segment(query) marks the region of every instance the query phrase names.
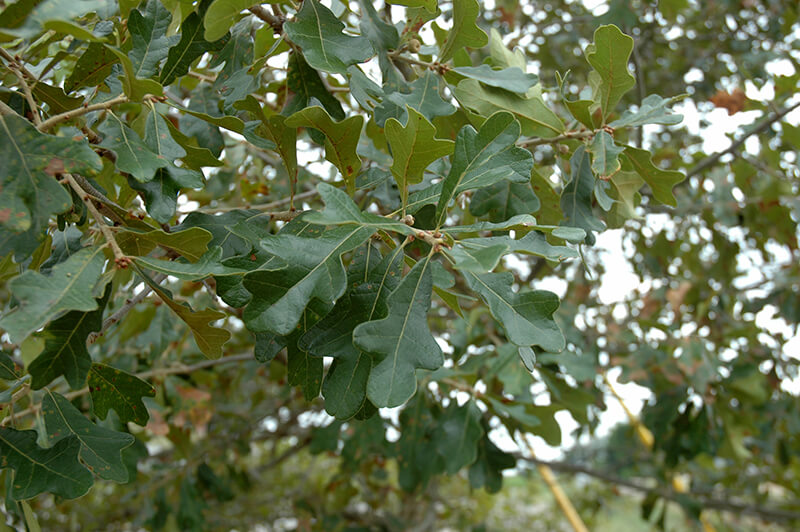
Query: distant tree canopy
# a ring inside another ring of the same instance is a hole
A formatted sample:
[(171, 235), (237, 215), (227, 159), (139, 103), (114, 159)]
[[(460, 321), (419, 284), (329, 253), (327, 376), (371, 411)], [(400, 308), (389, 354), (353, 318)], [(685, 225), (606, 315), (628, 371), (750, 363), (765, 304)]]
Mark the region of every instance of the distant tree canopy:
[[(581, 474), (639, 494), (643, 518), (667, 528), (671, 519), (710, 527), (765, 522), (798, 525), (800, 422), (798, 384), (800, 128), (790, 113), (800, 106), (800, 26), (796, 1), (613, 2), (589, 12), (580, 2), (401, 0), (391, 3), (291, 0), (267, 4), (236, 0), (39, 0), (0, 3), (0, 67), (0, 462), (7, 524), (32, 530), (229, 530), (261, 526), (319, 530), (424, 530), (481, 525), (463, 497), (486, 497), (454, 488), (454, 475), (473, 489), (495, 494), (513, 469), (536, 465), (552, 488), (552, 473)], [(615, 282), (595, 238), (620, 228), (627, 260), (640, 286), (615, 304), (599, 300), (600, 279)], [(640, 415), (601, 440), (595, 430), (609, 402), (622, 401), (607, 374), (621, 368), (622, 382), (634, 382), (652, 392)], [(720, 135), (701, 120), (701, 137), (682, 124), (681, 105), (705, 115), (716, 108), (752, 116), (721, 152), (705, 153), (702, 135)], [(563, 436), (555, 415), (564, 410), (578, 423), (574, 435), (590, 441), (555, 463), (537, 459), (537, 441), (559, 446)], [(594, 526), (593, 513), (554, 491), (564, 527)], [(544, 289), (544, 279), (566, 281), (564, 294)], [(747, 99), (748, 88), (775, 95), (767, 100)]]

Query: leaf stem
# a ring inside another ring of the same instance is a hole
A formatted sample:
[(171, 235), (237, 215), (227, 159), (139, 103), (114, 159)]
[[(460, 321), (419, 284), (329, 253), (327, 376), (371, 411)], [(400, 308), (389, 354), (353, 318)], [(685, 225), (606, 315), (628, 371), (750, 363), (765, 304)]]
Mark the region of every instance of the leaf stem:
[(33, 97), (30, 87), (25, 79), (27, 75), (36, 80), (29, 71), (19, 64), (17, 60), (0, 47), (0, 55), (8, 61), (8, 68), (17, 78), (23, 90), (24, 96), (31, 110), (34, 125), (39, 126), (41, 123), (41, 118), (39, 114), (38, 106)]
[(97, 110), (109, 109), (112, 107), (129, 101), (128, 97), (123, 94), (107, 101), (89, 105), (84, 105), (80, 107), (54, 116), (46, 120), (38, 125), (37, 129), (43, 133), (58, 124)]
[(523, 141), (518, 144), (521, 147), (531, 147), (548, 144), (555, 144), (563, 141), (581, 139), (591, 138), (601, 130), (583, 130), (581, 131), (576, 131), (568, 132), (558, 136), (549, 138), (540, 138), (530, 139)]
[(88, 192), (83, 189), (71, 174), (65, 173), (64, 176), (69, 184), (82, 200), (89, 210), (99, 226), (102, 233), (105, 239), (111, 248), (115, 259), (115, 263), (118, 268), (123, 269), (127, 267), (131, 260), (129, 257), (124, 254), (115, 239), (113, 233), (110, 228), (105, 222), (103, 216), (94, 205)]

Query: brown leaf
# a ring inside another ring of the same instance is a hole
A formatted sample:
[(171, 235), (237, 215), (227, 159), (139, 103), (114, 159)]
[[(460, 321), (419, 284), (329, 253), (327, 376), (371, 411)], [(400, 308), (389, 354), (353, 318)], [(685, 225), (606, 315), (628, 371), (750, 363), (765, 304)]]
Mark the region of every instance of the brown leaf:
[(741, 88), (737, 88), (731, 93), (720, 90), (709, 99), (715, 106), (715, 107), (727, 109), (729, 116), (743, 110), (746, 102), (746, 97), (744, 92)]

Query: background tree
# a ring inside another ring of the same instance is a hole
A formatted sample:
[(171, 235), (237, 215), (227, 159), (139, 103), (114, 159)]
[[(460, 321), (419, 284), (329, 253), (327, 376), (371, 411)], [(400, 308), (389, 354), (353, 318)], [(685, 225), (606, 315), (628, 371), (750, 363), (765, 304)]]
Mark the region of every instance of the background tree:
[[(609, 493), (638, 494), (644, 517), (662, 526), (738, 527), (797, 522), (798, 475), (797, 349), (798, 295), (797, 246), (798, 194), (796, 96), (798, 83), (797, 6), (790, 2), (611, 2), (605, 10), (589, 11), (582, 4), (406, 0), (395, 5), (309, 1), (264, 5), (233, 0), (5, 3), (0, 18), (0, 257), (3, 405), (0, 439), (8, 524), (51, 529), (245, 529), (261, 525), (306, 529), (426, 529), (490, 524), (514, 529), (514, 515), (499, 522), (488, 513), (507, 473), (537, 464), (564, 516), (548, 505), (551, 497), (519, 476), (503, 491), (546, 509), (553, 526), (603, 526)], [(672, 109), (686, 92), (685, 109), (707, 112), (715, 106), (755, 115), (722, 152), (708, 153)], [(641, 283), (622, 303), (603, 304), (596, 291), (605, 266), (595, 238), (608, 228), (622, 228), (627, 259)], [(615, 369), (652, 393), (641, 415), (602, 439), (594, 435), (608, 401), (618, 401), (607, 373)], [(569, 412), (586, 444), (560, 462), (540, 462), (532, 436), (560, 445), (559, 411)], [(552, 470), (592, 477), (601, 483), (559, 497)], [(568, 280), (564, 294), (542, 290), (544, 278)], [(768, 101), (747, 99), (749, 85), (774, 93)]]

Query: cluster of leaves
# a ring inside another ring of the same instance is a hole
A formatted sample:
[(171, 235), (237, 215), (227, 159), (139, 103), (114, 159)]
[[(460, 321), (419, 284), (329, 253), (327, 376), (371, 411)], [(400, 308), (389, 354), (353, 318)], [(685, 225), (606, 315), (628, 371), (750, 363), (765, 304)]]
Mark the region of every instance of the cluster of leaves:
[[(433, 476), (468, 468), (471, 485), (496, 492), (516, 459), (493, 444), (488, 433), (500, 423), (511, 434), (537, 434), (555, 446), (562, 438), (553, 414), (565, 408), (586, 427), (602, 394), (573, 384), (593, 380), (598, 371), (575, 362), (591, 345), (571, 324), (577, 308), (529, 282), (546, 271), (563, 276), (602, 231), (641, 217), (640, 203), (677, 206), (673, 190), (685, 174), (665, 169), (642, 144), (642, 126), (678, 124), (682, 117), (669, 110), (675, 99), (643, 94), (635, 105), (620, 105), (637, 83), (628, 66), (634, 41), (614, 24), (599, 25), (574, 70), (585, 82), (529, 73), (525, 52), (507, 47), (498, 31), (485, 32), (476, 0), (456, 0), (440, 8), (435, 1), (403, 0), (405, 19), (398, 23), (366, 1), (327, 7), (315, 0), (272, 7), (235, 0), (83, 2), (12, 3), (0, 15), (0, 38), (4, 42), (0, 96), (0, 276), (4, 298), (0, 328), (7, 334), (2, 361), (9, 397), (44, 419), (37, 430), (18, 430), (12, 411), (0, 430), (0, 446), (8, 486), (7, 507), (47, 491), (68, 499), (84, 495), (95, 477), (125, 483), (136, 478), (136, 460), (146, 457), (142, 442), (161, 434), (189, 460), (194, 453), (187, 426), (202, 434), (217, 417), (199, 389), (225, 390), (222, 384), (172, 378), (236, 360), (243, 375), (279, 384), (278, 396), (314, 401), (336, 420), (307, 438), (313, 450), (341, 453), (345, 470), (362, 467), (376, 456), (397, 461), (399, 486), (410, 492), (424, 490)], [(184, 529), (202, 527), (203, 490), (225, 501), (228, 488), (204, 462), (195, 472), (175, 476), (178, 508), (171, 517)], [(383, 407), (401, 407), (396, 444), (386, 441)], [(552, 398), (548, 406), (533, 404), (531, 371)], [(171, 511), (162, 490), (150, 524), (161, 527)], [(251, 399), (235, 408), (253, 424), (276, 411), (249, 412)], [(526, 278), (508, 265), (515, 259), (533, 265), (536, 274)], [(187, 216), (178, 211), (179, 199), (197, 205)], [(133, 308), (152, 293), (146, 311)], [(238, 355), (254, 353), (254, 363)]]

